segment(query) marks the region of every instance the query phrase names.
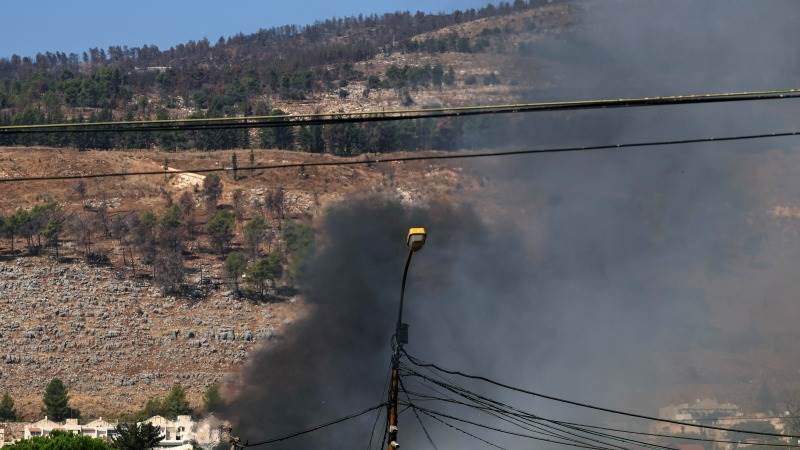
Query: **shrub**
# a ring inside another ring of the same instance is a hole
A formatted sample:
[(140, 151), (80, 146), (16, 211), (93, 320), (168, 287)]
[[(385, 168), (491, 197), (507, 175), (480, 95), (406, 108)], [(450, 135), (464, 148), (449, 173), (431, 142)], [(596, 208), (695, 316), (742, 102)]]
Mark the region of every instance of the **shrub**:
[(220, 254), (224, 253), (233, 236), (235, 221), (234, 215), (227, 211), (219, 211), (210, 219), (206, 225), (206, 231), (212, 244)]

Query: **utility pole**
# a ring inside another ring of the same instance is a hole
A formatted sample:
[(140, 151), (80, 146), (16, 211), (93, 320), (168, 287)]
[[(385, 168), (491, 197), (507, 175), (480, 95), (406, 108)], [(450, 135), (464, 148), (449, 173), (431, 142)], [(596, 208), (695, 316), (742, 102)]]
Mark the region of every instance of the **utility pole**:
[(387, 422), (388, 438), (388, 450), (395, 450), (399, 448), (398, 437), (398, 408), (399, 386), (399, 363), (403, 345), (408, 343), (408, 325), (402, 322), (405, 289), (408, 272), (413, 254), (425, 245), (426, 237), (426, 228), (410, 228), (406, 239), (409, 251), (403, 274), (401, 287), (399, 308), (395, 331), (392, 341), (393, 348), (391, 378), (388, 400)]

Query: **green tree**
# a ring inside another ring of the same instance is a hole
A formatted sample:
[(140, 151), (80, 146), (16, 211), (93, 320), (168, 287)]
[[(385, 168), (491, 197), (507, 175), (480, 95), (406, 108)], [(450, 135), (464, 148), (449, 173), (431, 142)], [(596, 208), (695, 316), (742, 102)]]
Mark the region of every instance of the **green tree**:
[(5, 392), (3, 396), (0, 400), (0, 422), (4, 422), (15, 421), (17, 420), (17, 411), (16, 411), (13, 399), (8, 392)]
[(231, 196), (232, 206), (236, 220), (242, 220), (244, 216), (245, 212), (245, 202), (244, 191), (241, 189), (235, 189)]
[(23, 218), (24, 212), (18, 210), (13, 214), (5, 219), (2, 231), (5, 236), (10, 240), (11, 244), (11, 250), (13, 254), (15, 245), (15, 239), (19, 234), (20, 229)]
[[(266, 148), (291, 149), (294, 147), (294, 127), (265, 127), (260, 130), (261, 145)], [(271, 113), (272, 116), (286, 116), (285, 112), (279, 109), (274, 109)]]
[(53, 431), (48, 437), (35, 437), (31, 439), (21, 440), (13, 444), (4, 446), (3, 450), (110, 450), (113, 448), (105, 440), (75, 434), (62, 431)]
[(267, 285), (272, 284), (282, 276), (283, 271), (281, 257), (277, 252), (273, 252), (252, 264), (248, 270), (248, 280), (258, 291), (262, 296), (266, 293)]
[(244, 256), (238, 252), (234, 252), (229, 254), (224, 263), (224, 270), (235, 292), (239, 292), (239, 280), (245, 271), (246, 270), (247, 262)]
[(298, 144), (301, 150), (316, 153), (321, 153), (325, 151), (325, 141), (323, 135), (323, 127), (320, 125), (313, 125), (311, 126), (304, 126), (299, 128), (298, 137)]
[(210, 219), (206, 225), (206, 231), (212, 244), (220, 254), (224, 253), (226, 248), (232, 239), (234, 230), (235, 220), (234, 216), (228, 211), (219, 211)]
[(146, 403), (143, 409), (138, 415), (139, 418), (143, 420), (151, 417), (159, 415), (163, 416), (164, 414), (163, 401), (159, 398), (150, 398)]
[(141, 424), (121, 424), (117, 425), (116, 430), (117, 435), (112, 439), (112, 446), (117, 449), (122, 450), (147, 450), (157, 446), (164, 439), (161, 428), (146, 422)]
[(213, 384), (208, 386), (204, 394), (204, 410), (206, 413), (217, 412), (221, 411), (224, 405), (218, 384)]
[(289, 258), (288, 270), (291, 277), (297, 277), (303, 269), (308, 257), (313, 250), (314, 236), (313, 230), (310, 226), (298, 221), (289, 221), (284, 227), (282, 232), (283, 236)]
[(177, 205), (173, 205), (167, 209), (163, 215), (160, 220), (160, 225), (165, 228), (176, 229), (180, 228), (181, 224), (181, 219), (182, 213), (180, 207)]
[(214, 174), (208, 174), (203, 182), (203, 194), (205, 198), (207, 211), (212, 214), (216, 210), (219, 199), (223, 191), (223, 186), (218, 175)]
[(172, 420), (176, 419), (177, 415), (187, 415), (192, 414), (192, 410), (188, 402), (184, 388), (179, 384), (175, 384), (162, 402), (162, 411), (164, 416)]
[(43, 412), (49, 419), (57, 422), (69, 418), (78, 416), (77, 411), (69, 407), (69, 397), (68, 392), (62, 381), (57, 378), (53, 378), (47, 385), (43, 398)]
[(48, 247), (52, 247), (55, 251), (55, 256), (57, 260), (59, 258), (60, 238), (61, 234), (63, 230), (63, 220), (54, 218), (49, 221), (47, 226), (42, 233), (45, 238)]
[(156, 265), (160, 268), (154, 274), (157, 281), (165, 292), (175, 292), (179, 290), (185, 275), (185, 270), (183, 257), (184, 243), (184, 229), (181, 220), (182, 213), (179, 205), (173, 205), (165, 211), (159, 222), (158, 231), (158, 245), (160, 250), (156, 258)]
[(266, 220), (260, 215), (255, 217), (246, 223), (243, 231), (244, 233), (244, 240), (245, 246), (251, 258), (256, 258), (259, 254), (259, 250), (261, 245), (264, 241), (267, 233), (268, 227)]
[(181, 212), (181, 219), (184, 224), (187, 237), (193, 238), (195, 231), (195, 203), (193, 195), (189, 191), (182, 193), (178, 201)]

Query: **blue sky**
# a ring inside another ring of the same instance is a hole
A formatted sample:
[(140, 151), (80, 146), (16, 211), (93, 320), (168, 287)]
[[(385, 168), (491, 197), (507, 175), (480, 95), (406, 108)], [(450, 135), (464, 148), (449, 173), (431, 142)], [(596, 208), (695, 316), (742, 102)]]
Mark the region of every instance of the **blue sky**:
[(115, 0), (38, 0), (16, 1), (4, 0), (2, 4), (3, 24), (0, 28), (0, 57), (7, 57), (13, 54), (31, 56), (40, 51), (59, 51), (80, 53), (90, 47), (104, 48), (113, 45), (137, 46), (154, 44), (166, 48), (184, 41), (206, 37), (213, 42), (221, 36), (227, 36), (241, 32), (246, 33), (276, 25), (310, 23), (316, 20), (357, 14), (379, 13), (400, 10), (444, 11), (461, 8), (483, 6), (489, 0), (297, 0), (293, 1), (259, 0), (137, 0), (130, 2)]

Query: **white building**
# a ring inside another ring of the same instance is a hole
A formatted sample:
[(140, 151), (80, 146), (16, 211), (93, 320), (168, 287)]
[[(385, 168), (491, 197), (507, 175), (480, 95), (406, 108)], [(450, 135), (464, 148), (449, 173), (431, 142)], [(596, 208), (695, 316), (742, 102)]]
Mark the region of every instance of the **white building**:
[[(730, 439), (728, 433), (722, 430), (704, 429), (692, 426), (689, 424), (712, 425), (727, 428), (735, 428), (739, 425), (755, 422), (767, 422), (779, 433), (783, 433), (785, 429), (785, 424), (781, 418), (760, 413), (756, 413), (746, 416), (737, 405), (729, 403), (720, 403), (711, 399), (699, 399), (694, 402), (667, 406), (659, 409), (659, 417), (665, 419), (686, 423), (687, 424), (658, 422), (651, 423), (650, 432), (677, 435), (695, 435), (699, 437), (722, 440)], [(733, 450), (737, 448), (735, 444), (719, 443), (714, 448), (726, 450)], [(682, 444), (677, 446), (682, 449), (695, 448), (694, 444)]]
[(670, 405), (659, 409), (659, 417), (668, 419), (681, 421), (700, 420), (714, 419), (719, 418), (741, 416), (742, 412), (737, 405), (730, 403), (720, 403), (712, 399), (698, 399), (694, 402), (675, 405)]
[[(187, 415), (182, 415), (173, 420), (158, 416), (152, 417), (138, 424), (147, 423), (160, 427), (164, 438), (156, 449), (181, 450), (190, 450), (194, 448), (193, 444), (210, 449), (221, 441), (221, 427), (223, 423), (212, 415), (198, 422)], [(80, 424), (78, 419), (68, 419), (63, 423), (51, 421), (46, 417), (34, 423), (24, 424), (23, 439), (49, 435), (55, 431), (60, 431), (87, 436), (94, 438), (111, 439), (116, 435), (116, 423), (111, 423), (100, 418), (85, 424)], [(4, 443), (4, 430), (0, 428), (0, 448)]]
[(106, 421), (101, 418), (95, 420), (84, 425), (79, 424), (78, 419), (67, 419), (64, 424), (51, 421), (46, 417), (41, 420), (24, 426), (23, 438), (28, 439), (39, 436), (46, 436), (55, 431), (61, 431), (70, 432), (74, 434), (79, 434), (95, 438), (112, 438), (115, 434), (116, 423), (111, 423)]
[(185, 415), (179, 415), (174, 421), (160, 416), (155, 416), (150, 418), (143, 422), (160, 427), (163, 433), (164, 438), (160, 443), (158, 448), (176, 450), (182, 450), (186, 446), (187, 449), (192, 449), (191, 443), (195, 443), (201, 447), (210, 448), (219, 443), (221, 438), (221, 422), (212, 415), (198, 422), (194, 421), (191, 416)]

